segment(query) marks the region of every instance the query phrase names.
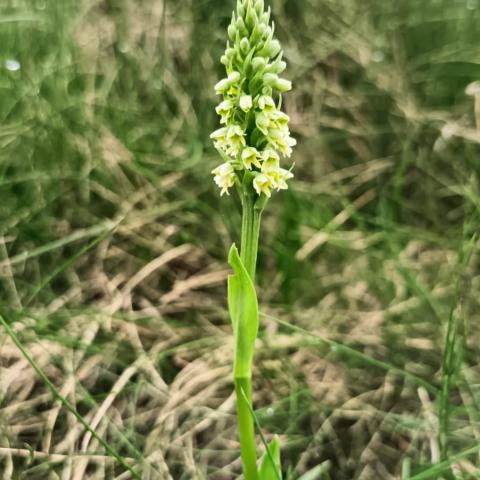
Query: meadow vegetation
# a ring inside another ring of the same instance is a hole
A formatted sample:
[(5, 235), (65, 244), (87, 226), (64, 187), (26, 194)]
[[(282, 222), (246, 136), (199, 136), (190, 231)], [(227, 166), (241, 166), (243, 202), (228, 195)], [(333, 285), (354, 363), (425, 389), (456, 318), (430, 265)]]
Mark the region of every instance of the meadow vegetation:
[[(0, 479), (55, 479), (234, 480), (241, 472), (232, 377), (233, 339), (226, 306), (227, 250), (238, 238), (242, 207), (233, 195), (220, 200), (210, 172), (220, 162), (208, 135), (217, 127), (215, 84), (225, 75), (218, 61), (225, 48), (225, 34), (234, 2), (222, 0), (1, 0), (0, 9)], [(294, 88), (284, 99), (292, 134), (299, 141), (293, 156), (295, 179), (283, 194), (272, 197), (263, 219), (257, 278), (261, 322), (253, 382), (255, 413), (266, 439), (280, 435), (284, 479), (327, 480), (480, 479), (480, 292), (478, 227), (480, 218), (480, 53), (478, 43), (480, 0), (271, 0), (273, 15)]]

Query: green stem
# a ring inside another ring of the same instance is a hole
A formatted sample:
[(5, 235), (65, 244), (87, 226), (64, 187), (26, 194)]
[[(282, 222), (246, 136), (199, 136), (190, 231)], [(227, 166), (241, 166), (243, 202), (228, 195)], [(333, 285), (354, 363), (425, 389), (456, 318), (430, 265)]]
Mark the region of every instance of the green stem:
[[(237, 400), (237, 416), (242, 460), (245, 480), (258, 480), (257, 469), (257, 458), (254, 420), (251, 413), (252, 409), (252, 371), (248, 376), (238, 377), (234, 377), (235, 388)], [(243, 213), (241, 248), (241, 259), (253, 283), (255, 279), (261, 213), (262, 209), (255, 206), (256, 195), (245, 192), (242, 197)]]
[(257, 473), (257, 466), (256, 462), (257, 458), (254, 424), (253, 418), (251, 414), (252, 396), (252, 386), (251, 377), (241, 378), (237, 377), (234, 379), (235, 385), (235, 389), (237, 401), (237, 417), (240, 441), (241, 453), (244, 475), (244, 480), (258, 480)]

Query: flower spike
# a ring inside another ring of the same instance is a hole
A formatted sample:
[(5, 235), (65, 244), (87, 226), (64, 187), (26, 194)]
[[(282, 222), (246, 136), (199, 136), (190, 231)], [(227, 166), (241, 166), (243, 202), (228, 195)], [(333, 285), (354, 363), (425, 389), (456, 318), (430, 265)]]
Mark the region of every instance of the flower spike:
[(287, 180), (293, 177), (291, 171), (282, 169), (280, 165), (280, 156), (289, 158), (296, 143), (295, 139), (291, 137), (289, 127), (289, 117), (281, 111), (281, 95), (292, 89), (292, 84), (289, 80), (279, 77), (286, 67), (280, 42), (274, 38), (274, 24), (270, 22), (270, 7), (266, 12), (264, 0), (238, 0), (228, 31), (229, 39), (226, 50), (220, 61), (225, 65), (227, 76), (216, 84), (215, 91), (222, 99), (216, 110), (224, 127), (214, 132), (211, 137), (216, 147), (227, 161), (212, 172), (223, 196), (235, 183), (236, 177), (241, 183), (247, 171), (254, 175), (253, 188), (257, 195), (264, 195), (269, 198), (274, 190), (288, 189)]

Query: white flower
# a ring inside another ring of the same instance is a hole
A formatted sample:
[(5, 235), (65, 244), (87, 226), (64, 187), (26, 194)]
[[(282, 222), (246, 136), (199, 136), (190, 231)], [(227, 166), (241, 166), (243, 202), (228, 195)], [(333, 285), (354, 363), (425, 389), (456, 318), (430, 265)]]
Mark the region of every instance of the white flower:
[(262, 152), (263, 161), (261, 169), (261, 172), (269, 177), (272, 183), (272, 186), (278, 190), (276, 191), (285, 190), (289, 188), (286, 182), (288, 179), (293, 178), (293, 174), (288, 170), (286, 170), (280, 167), (280, 157), (273, 149), (268, 149)]
[(280, 168), (278, 172), (278, 178), (276, 183), (276, 187), (277, 191), (283, 190), (287, 190), (288, 188), (286, 181), (294, 177), (293, 173), (291, 171), (281, 168)]
[(219, 149), (224, 150), (226, 151), (227, 149), (228, 144), (227, 139), (227, 128), (224, 127), (217, 130), (213, 132), (210, 136), (210, 138), (214, 140), (214, 146)]
[(240, 99), (239, 104), (241, 109), (245, 112), (249, 112), (253, 105), (253, 101), (251, 96), (249, 95), (244, 95), (240, 97)]
[(265, 136), (269, 137), (269, 129), (273, 129), (282, 130), (287, 127), (290, 119), (288, 115), (281, 111), (277, 110), (269, 105), (267, 106), (265, 103), (265, 108), (261, 112), (257, 112), (256, 117), (256, 126)]
[(271, 196), (271, 190), (276, 187), (274, 183), (271, 176), (261, 173), (257, 175), (253, 181), (253, 185), (258, 195), (265, 194), (269, 199)]
[(242, 152), (241, 157), (244, 168), (251, 171), (253, 165), (258, 168), (261, 168), (260, 159), (262, 158), (256, 148), (250, 147), (246, 147)]
[(279, 127), (283, 127), (287, 126), (290, 120), (289, 116), (283, 112), (278, 110), (273, 110), (268, 114), (270, 119), (272, 123)]
[(216, 93), (218, 94), (222, 94), (229, 89), (232, 85), (240, 80), (241, 76), (239, 72), (235, 71), (233, 71), (233, 72), (229, 74), (227, 78), (223, 79), (216, 84), (214, 88)]
[(291, 137), (288, 127), (279, 128), (269, 130), (268, 135), (268, 139), (270, 143), (274, 148), (278, 149), (281, 153), (287, 157), (291, 157), (292, 149), (297, 143), (295, 139)]
[(268, 175), (271, 180), (274, 187), (276, 188), (278, 184), (280, 177), (280, 159), (279, 155), (275, 151), (271, 149), (267, 149), (262, 153), (263, 161), (261, 170), (264, 174)]
[(267, 111), (271, 111), (276, 110), (276, 105), (272, 97), (264, 95), (260, 97), (258, 101), (258, 105), (261, 110)]
[(262, 171), (270, 171), (273, 169), (278, 169), (279, 167), (280, 158), (276, 151), (272, 149), (267, 149), (262, 152), (263, 163), (262, 167)]
[(228, 129), (224, 127), (219, 129), (218, 129), (211, 134), (210, 137), (212, 139), (217, 141), (222, 139), (226, 138), (227, 130)]
[(226, 78), (221, 80), (215, 85), (214, 89), (217, 94), (221, 94), (230, 86), (230, 82), (228, 78)]
[(234, 103), (230, 100), (223, 100), (216, 108), (216, 110), (217, 114), (221, 116), (221, 123), (227, 123), (227, 122), (233, 111)]
[(245, 133), (241, 127), (237, 125), (233, 125), (228, 128), (227, 135), (227, 153), (231, 154), (236, 156), (239, 152), (246, 144)]
[(225, 163), (214, 169), (211, 173), (214, 175), (214, 180), (218, 187), (221, 188), (221, 196), (223, 196), (226, 192), (227, 196), (229, 194), (228, 189), (234, 186), (236, 177), (233, 166), (229, 163)]

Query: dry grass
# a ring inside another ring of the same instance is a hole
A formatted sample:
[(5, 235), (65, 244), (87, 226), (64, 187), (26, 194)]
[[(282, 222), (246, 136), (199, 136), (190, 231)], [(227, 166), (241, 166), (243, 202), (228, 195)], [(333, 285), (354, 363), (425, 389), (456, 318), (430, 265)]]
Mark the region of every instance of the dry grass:
[[(231, 372), (233, 341), (225, 308), (226, 251), (238, 239), (239, 215), (235, 198), (219, 202), (208, 172), (217, 161), (207, 138), (215, 123), (213, 90), (231, 4), (221, 1), (84, 1), (11, 2), (0, 21), (0, 58), (18, 57), (23, 66), (17, 77), (8, 72), (0, 82), (0, 311), (34, 361), (95, 431), (145, 480), (235, 480), (240, 474)], [(255, 408), (266, 436), (281, 435), (286, 479), (295, 480), (307, 472), (319, 480), (399, 480), (411, 462), (412, 474), (479, 443), (480, 360), (478, 244), (464, 257), (479, 221), (478, 114), (464, 88), (478, 77), (475, 21), (480, 13), (456, 0), (439, 9), (436, 2), (395, 4), (381, 1), (276, 0), (273, 5), (279, 35), (285, 45), (295, 90), (286, 103), (298, 141), (294, 189), (270, 204), (264, 221), (259, 274), (262, 325), (255, 370)], [(2, 479), (128, 479), (133, 477), (50, 391), (5, 329), (0, 330), (0, 475)], [(453, 470), (430, 478), (478, 478), (479, 452), (455, 459)]]

